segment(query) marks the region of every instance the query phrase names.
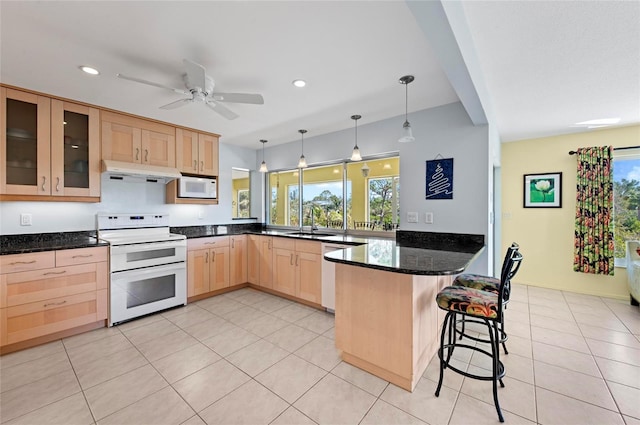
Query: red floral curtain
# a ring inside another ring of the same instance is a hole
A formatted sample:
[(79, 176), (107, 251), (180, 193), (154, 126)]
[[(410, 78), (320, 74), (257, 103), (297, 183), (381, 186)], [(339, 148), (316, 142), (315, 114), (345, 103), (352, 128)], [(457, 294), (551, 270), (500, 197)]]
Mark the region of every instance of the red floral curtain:
[(613, 209), (613, 185), (611, 169), (611, 158), (613, 147), (600, 147), (580, 148), (577, 152), (578, 159), (577, 170), (577, 187), (574, 254), (574, 270), (579, 272), (609, 275), (614, 275), (614, 244), (612, 215)]

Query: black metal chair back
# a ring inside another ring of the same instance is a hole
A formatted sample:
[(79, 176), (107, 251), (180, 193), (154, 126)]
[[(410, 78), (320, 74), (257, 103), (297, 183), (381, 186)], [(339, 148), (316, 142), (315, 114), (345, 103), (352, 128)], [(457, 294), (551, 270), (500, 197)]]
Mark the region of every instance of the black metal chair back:
[(505, 302), (509, 300), (511, 285), (511, 280), (516, 274), (520, 267), (523, 257), (519, 250), (519, 246), (514, 242), (511, 247), (509, 247), (505, 264), (503, 264), (499, 289), (499, 297), (497, 305), (498, 311), (498, 320), (502, 320), (503, 311)]

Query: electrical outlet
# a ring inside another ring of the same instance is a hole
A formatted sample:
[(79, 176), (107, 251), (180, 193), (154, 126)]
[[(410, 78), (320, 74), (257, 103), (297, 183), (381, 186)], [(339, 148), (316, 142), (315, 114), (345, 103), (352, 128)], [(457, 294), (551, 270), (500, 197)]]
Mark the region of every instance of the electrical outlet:
[(433, 224), (433, 213), (431, 212), (426, 212), (425, 215), (425, 223), (429, 224)]
[(28, 213), (21, 213), (20, 216), (20, 225), (23, 226), (31, 226), (32, 224), (32, 214)]
[(410, 223), (417, 223), (418, 221), (418, 213), (416, 212), (407, 212), (407, 222)]
[(204, 214), (202, 210), (199, 210), (198, 213), (197, 217), (199, 220), (203, 220), (204, 218)]

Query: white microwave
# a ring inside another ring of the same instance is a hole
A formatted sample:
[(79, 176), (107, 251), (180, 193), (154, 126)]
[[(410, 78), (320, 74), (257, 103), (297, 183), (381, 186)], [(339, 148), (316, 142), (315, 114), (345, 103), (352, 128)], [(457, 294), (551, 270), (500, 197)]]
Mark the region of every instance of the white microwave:
[(196, 177), (184, 176), (178, 179), (178, 197), (185, 198), (213, 199), (217, 199), (217, 183), (216, 178), (208, 177)]

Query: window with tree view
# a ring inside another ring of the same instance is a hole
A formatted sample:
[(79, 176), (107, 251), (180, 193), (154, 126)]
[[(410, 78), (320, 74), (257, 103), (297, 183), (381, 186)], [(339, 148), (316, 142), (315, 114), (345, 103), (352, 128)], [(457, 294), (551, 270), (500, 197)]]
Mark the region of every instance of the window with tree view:
[(313, 166), (300, 170), (290, 170), (269, 172), (270, 205), (268, 223), (272, 225), (293, 226), (313, 226), (321, 228), (340, 230), (350, 229), (355, 230), (388, 231), (397, 229), (399, 217), (399, 157), (395, 156), (356, 162), (343, 162), (331, 165)]
[(614, 224), (615, 254), (616, 265), (626, 265), (626, 240), (640, 240), (640, 150), (636, 150), (635, 152), (625, 151), (621, 154), (614, 156), (613, 164), (614, 208), (613, 216)]

